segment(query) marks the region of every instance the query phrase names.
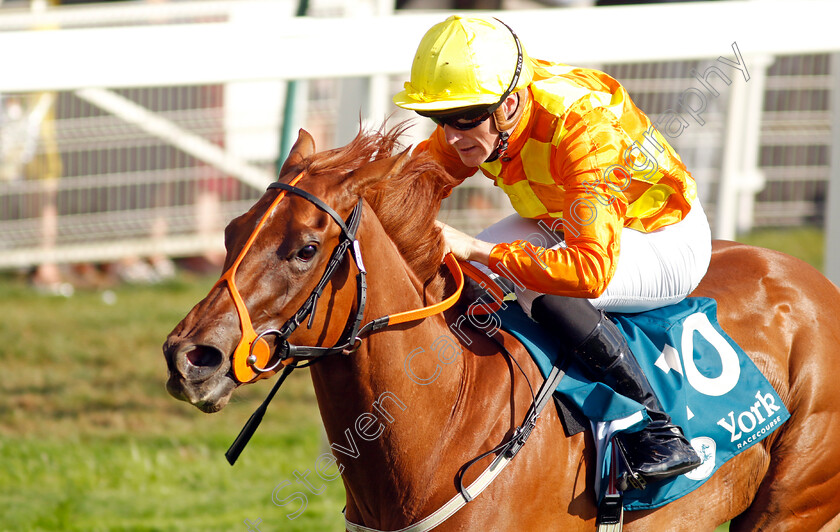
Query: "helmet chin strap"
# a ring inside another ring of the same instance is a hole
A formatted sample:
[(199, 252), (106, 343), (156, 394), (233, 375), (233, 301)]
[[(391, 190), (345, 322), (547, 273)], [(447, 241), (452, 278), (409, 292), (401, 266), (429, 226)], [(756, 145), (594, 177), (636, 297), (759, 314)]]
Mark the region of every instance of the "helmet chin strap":
[(497, 145), (491, 156), (486, 159), (485, 162), (492, 162), (498, 159), (503, 156), (507, 149), (508, 145), (509, 133), (502, 131), (499, 135), (499, 140)]
[(504, 105), (499, 106), (493, 113), (493, 118), (496, 128), (499, 132), (499, 141), (496, 148), (489, 158), (484, 162), (492, 162), (499, 158), (504, 156), (509, 144), (508, 142), (510, 135), (507, 131), (513, 129), (516, 125), (521, 117), (525, 107), (522, 103), (522, 97), (521, 92), (528, 89), (523, 89), (515, 94), (517, 101), (517, 105), (511, 117), (505, 117)]

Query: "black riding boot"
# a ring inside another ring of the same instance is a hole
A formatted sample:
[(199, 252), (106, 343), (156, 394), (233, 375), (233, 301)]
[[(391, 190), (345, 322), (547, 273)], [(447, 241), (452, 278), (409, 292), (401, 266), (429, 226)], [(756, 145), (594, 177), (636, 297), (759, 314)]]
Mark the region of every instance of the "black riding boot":
[[(665, 412), (623, 336), (614, 323), (603, 315), (598, 324), (586, 340), (577, 349), (578, 360), (590, 371), (601, 376), (600, 380), (621, 394), (642, 404), (646, 409), (651, 421), (642, 431), (619, 435), (618, 439), (632, 470), (642, 476), (646, 482), (654, 482), (686, 473), (700, 465), (701, 460), (684, 436), (681, 429), (672, 423), (670, 416)], [(628, 489), (632, 483), (626, 476), (621, 483), (624, 489)]]
[[(681, 429), (673, 423), (657, 398), (627, 343), (615, 324), (586, 300), (553, 296), (542, 296), (533, 302), (532, 315), (539, 323), (553, 327), (566, 333), (576, 347), (574, 351), (578, 360), (591, 377), (610, 386), (617, 392), (642, 404), (646, 409), (651, 421), (642, 431), (619, 435), (618, 441), (633, 471), (640, 475), (646, 483), (658, 481), (688, 472), (701, 464), (701, 460), (684, 436)], [(619, 488), (624, 490), (643, 487), (626, 475), (619, 480)], [(584, 336), (580, 332), (585, 330), (590, 332)], [(565, 321), (563, 326), (558, 325), (560, 320)]]

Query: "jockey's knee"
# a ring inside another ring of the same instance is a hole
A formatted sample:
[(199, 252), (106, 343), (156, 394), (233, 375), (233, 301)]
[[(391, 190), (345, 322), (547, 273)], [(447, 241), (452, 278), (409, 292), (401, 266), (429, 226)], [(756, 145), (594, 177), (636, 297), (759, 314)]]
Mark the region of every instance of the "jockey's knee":
[(541, 295), (534, 300), (531, 309), (531, 314), (534, 320), (550, 330), (557, 333), (557, 337), (563, 339), (571, 349), (575, 349), (583, 343), (597, 326), (601, 318), (601, 313), (587, 299), (552, 295)]

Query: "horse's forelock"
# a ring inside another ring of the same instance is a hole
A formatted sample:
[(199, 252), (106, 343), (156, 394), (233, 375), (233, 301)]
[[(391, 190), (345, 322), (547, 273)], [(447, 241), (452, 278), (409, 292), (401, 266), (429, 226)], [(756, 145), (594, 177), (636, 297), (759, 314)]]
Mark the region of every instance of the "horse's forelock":
[(401, 125), (387, 131), (382, 130), (370, 132), (362, 131), (346, 146), (323, 152), (314, 155), (307, 160), (306, 170), (309, 175), (332, 174), (345, 175), (373, 161), (391, 156), (394, 151), (401, 146), (399, 142), (399, 137), (406, 129)]

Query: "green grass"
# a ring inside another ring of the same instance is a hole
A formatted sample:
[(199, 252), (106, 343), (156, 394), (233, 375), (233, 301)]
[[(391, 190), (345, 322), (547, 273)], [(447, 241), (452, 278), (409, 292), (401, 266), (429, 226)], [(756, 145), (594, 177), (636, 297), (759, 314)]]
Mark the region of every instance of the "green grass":
[[(278, 506), (272, 501), (272, 491), (283, 482), (291, 483), (280, 492), (282, 498), (304, 488), (295, 482), (294, 472), (314, 471), (316, 458), (327, 449), (310, 381), (305, 371), (293, 374), (270, 407), (266, 419), (234, 468), (228, 465), (223, 455), (247, 418), (268, 391), (270, 383), (264, 382), (238, 390), (229, 407), (211, 416), (170, 397), (164, 389), (166, 371), (160, 347), (168, 332), (206, 293), (215, 279), (183, 277), (165, 285), (150, 287), (122, 287), (115, 289), (116, 304), (106, 304), (98, 291), (79, 291), (71, 298), (38, 295), (13, 276), (0, 276), (0, 423), (0, 531), (246, 531), (245, 519), (259, 524), (260, 531), (313, 531), (342, 530), (343, 488), (339, 480), (322, 483), (326, 490), (317, 496), (307, 492), (308, 505), (300, 517), (288, 520), (296, 505)], [(783, 250), (820, 267), (823, 246), (820, 232), (805, 230), (792, 232), (762, 232), (738, 240)]]
[[(98, 438), (93, 437), (34, 439), (23, 438), (0, 445), (5, 464), (0, 472), (4, 487), (1, 491), (4, 530), (60, 530), (65, 531), (128, 530), (147, 531), (246, 530), (244, 520), (263, 520), (262, 530), (338, 530), (340, 521), (338, 511), (342, 506), (343, 495), (338, 484), (320, 496), (310, 495), (310, 505), (298, 519), (290, 521), (284, 516), (292, 511), (272, 504), (272, 489), (285, 479), (293, 481), (293, 469), (311, 469), (315, 456), (306, 451), (319, 448), (318, 433), (311, 427), (299, 434), (281, 434), (266, 427), (248, 449), (249, 454), (232, 470), (222, 456), (231, 438), (226, 434), (196, 434), (188, 436), (157, 437), (143, 436)], [(282, 494), (287, 497), (294, 490), (288, 487)]]
[(0, 531), (212, 531), (247, 530), (246, 518), (264, 530), (312, 531), (341, 529), (344, 495), (340, 481), (327, 482), (324, 493), (308, 496), (308, 506), (299, 518), (288, 520), (296, 505), (278, 506), (272, 502), (272, 491), (284, 480), (293, 483), (279, 492), (283, 498), (298, 490), (293, 471), (311, 470), (326, 445), (308, 375), (303, 371), (291, 377), (269, 409), (269, 414), (235, 467), (228, 466), (223, 454), (269, 387), (265, 382), (240, 390), (228, 409), (210, 416), (170, 397), (164, 389), (166, 370), (160, 347), (168, 332), (209, 289), (212, 279), (190, 279), (155, 287), (124, 287), (116, 290), (117, 304), (107, 305), (97, 292), (78, 292), (71, 299), (38, 295), (13, 279), (0, 279), (0, 366), (3, 376), (0, 388)]

